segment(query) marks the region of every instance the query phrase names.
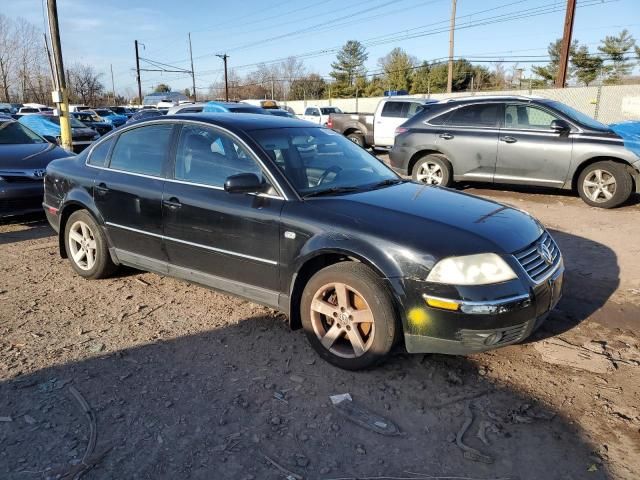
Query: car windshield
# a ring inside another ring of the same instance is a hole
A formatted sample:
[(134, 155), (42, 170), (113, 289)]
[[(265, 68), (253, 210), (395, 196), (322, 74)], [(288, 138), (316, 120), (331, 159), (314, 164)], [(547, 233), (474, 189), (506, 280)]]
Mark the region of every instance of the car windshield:
[(94, 111), (100, 116), (108, 116), (112, 114), (113, 113), (109, 110), (105, 109), (99, 109)]
[(326, 128), (301, 127), (258, 130), (252, 131), (252, 135), (283, 172), (301, 196), (350, 192), (403, 181), (379, 160), (341, 135)]
[(47, 143), (44, 139), (28, 128), (20, 123), (11, 121), (11, 122), (0, 123), (0, 144), (34, 144)]
[(115, 108), (110, 108), (110, 110), (118, 114), (124, 114), (125, 112), (125, 111), (124, 107), (113, 107)]
[[(70, 118), (70, 123), (72, 128), (82, 128), (87, 127), (72, 115)], [(60, 124), (60, 118), (57, 116), (47, 116), (43, 118), (45, 118), (49, 121), (58, 125)]]
[(320, 110), (323, 115), (326, 115), (334, 113), (342, 113), (342, 112), (339, 108), (335, 107), (322, 107)]
[(587, 127), (600, 130), (608, 130), (608, 127), (602, 123), (583, 113), (570, 107), (567, 105), (560, 102), (554, 101), (545, 102), (555, 109), (565, 114), (570, 118)]

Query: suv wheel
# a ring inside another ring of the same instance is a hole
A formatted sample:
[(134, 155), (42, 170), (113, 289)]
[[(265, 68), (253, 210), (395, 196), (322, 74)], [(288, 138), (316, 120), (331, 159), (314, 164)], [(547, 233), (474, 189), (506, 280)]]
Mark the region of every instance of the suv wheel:
[(625, 202), (631, 194), (633, 185), (631, 176), (626, 170), (624, 166), (618, 163), (610, 161), (603, 161), (594, 163), (583, 170), (580, 175), (578, 181), (578, 185), (579, 193), (584, 202), (592, 206), (603, 208), (613, 208)]
[(437, 154), (429, 154), (418, 161), (414, 166), (412, 174), (413, 180), (430, 185), (437, 185), (446, 187), (451, 185), (452, 181), (452, 171), (450, 163), (443, 155)]
[(358, 262), (343, 262), (325, 268), (316, 273), (305, 286), (300, 304), (302, 323), (308, 339), (314, 349), (327, 361), (343, 369), (357, 370), (369, 367), (385, 359), (393, 346), (396, 333), (396, 320), (391, 296), (382, 280), (368, 267)]
[(96, 279), (106, 277), (115, 271), (116, 267), (112, 261), (108, 250), (105, 236), (93, 217), (86, 210), (80, 210), (73, 213), (69, 218), (66, 224), (64, 237), (67, 254), (73, 268), (80, 276), (91, 279)]

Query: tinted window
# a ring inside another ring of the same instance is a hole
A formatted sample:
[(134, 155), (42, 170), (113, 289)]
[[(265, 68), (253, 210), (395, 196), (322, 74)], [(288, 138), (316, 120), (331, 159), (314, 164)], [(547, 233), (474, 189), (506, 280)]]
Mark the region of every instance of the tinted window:
[(405, 114), (403, 115), (407, 118), (411, 118), (416, 114), (423, 110), (423, 105), (418, 103), (408, 103), (408, 108)]
[(176, 179), (196, 183), (219, 187), (223, 187), (226, 177), (240, 173), (253, 173), (264, 180), (261, 168), (242, 146), (238, 145), (231, 137), (214, 129), (195, 125), (186, 125), (182, 128), (178, 145), (174, 175)]
[(507, 105), (505, 109), (505, 128), (528, 129), (550, 130), (550, 123), (558, 118), (543, 110), (536, 107), (521, 105)]
[(0, 144), (24, 144), (45, 143), (46, 141), (38, 135), (20, 123), (16, 122), (6, 122), (4, 123), (0, 123)]
[(324, 107), (320, 109), (322, 114), (324, 115), (328, 115), (334, 113), (342, 113), (342, 112), (339, 108), (335, 107)]
[(494, 103), (495, 104), (481, 104), (471, 105), (459, 108), (453, 111), (446, 122), (447, 125), (462, 126), (492, 127), (496, 125), (497, 115), (499, 105)]
[(94, 148), (89, 157), (88, 162), (91, 165), (97, 166), (101, 166), (101, 167), (106, 165), (109, 152), (114, 142), (114, 137), (111, 138), (103, 142)]
[(406, 102), (395, 102), (389, 101), (391, 102), (386, 102), (381, 112), (381, 116), (386, 117), (403, 117), (403, 108)]
[(115, 169), (155, 176), (161, 176), (164, 162), (168, 152), (173, 125), (168, 124), (144, 126), (124, 132), (119, 136), (111, 156), (110, 167)]

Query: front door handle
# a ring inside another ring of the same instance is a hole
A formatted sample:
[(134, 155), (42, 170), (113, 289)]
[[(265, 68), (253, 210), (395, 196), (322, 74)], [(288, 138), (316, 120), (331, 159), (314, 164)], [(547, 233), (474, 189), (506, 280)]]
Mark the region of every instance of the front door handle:
[(180, 208), (182, 205), (179, 200), (175, 197), (172, 197), (168, 200), (163, 200), (163, 205), (172, 210), (176, 210)]
[(511, 136), (504, 136), (506, 137), (501, 137), (500, 140), (506, 143), (516, 143), (517, 141), (517, 139)]
[(109, 189), (106, 185), (105, 183), (100, 183), (94, 187), (95, 193), (99, 195), (104, 195), (108, 193)]
[(453, 139), (454, 137), (455, 136), (449, 133), (443, 133), (438, 136), (441, 138), (447, 140)]

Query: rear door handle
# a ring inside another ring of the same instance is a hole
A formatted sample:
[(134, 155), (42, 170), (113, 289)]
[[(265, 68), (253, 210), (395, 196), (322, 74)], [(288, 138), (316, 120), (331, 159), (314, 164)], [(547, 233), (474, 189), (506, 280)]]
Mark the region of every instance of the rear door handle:
[(172, 210), (176, 210), (180, 208), (182, 205), (178, 199), (174, 197), (172, 197), (168, 200), (163, 200), (163, 205)]
[(104, 195), (108, 193), (109, 189), (106, 185), (105, 183), (100, 183), (94, 187), (96, 194), (100, 195)]
[(438, 136), (441, 138), (447, 140), (453, 139), (454, 137), (455, 136), (449, 133), (443, 133)]
[(511, 136), (504, 136), (506, 137), (501, 137), (500, 140), (506, 143), (516, 143), (517, 141), (517, 139)]

